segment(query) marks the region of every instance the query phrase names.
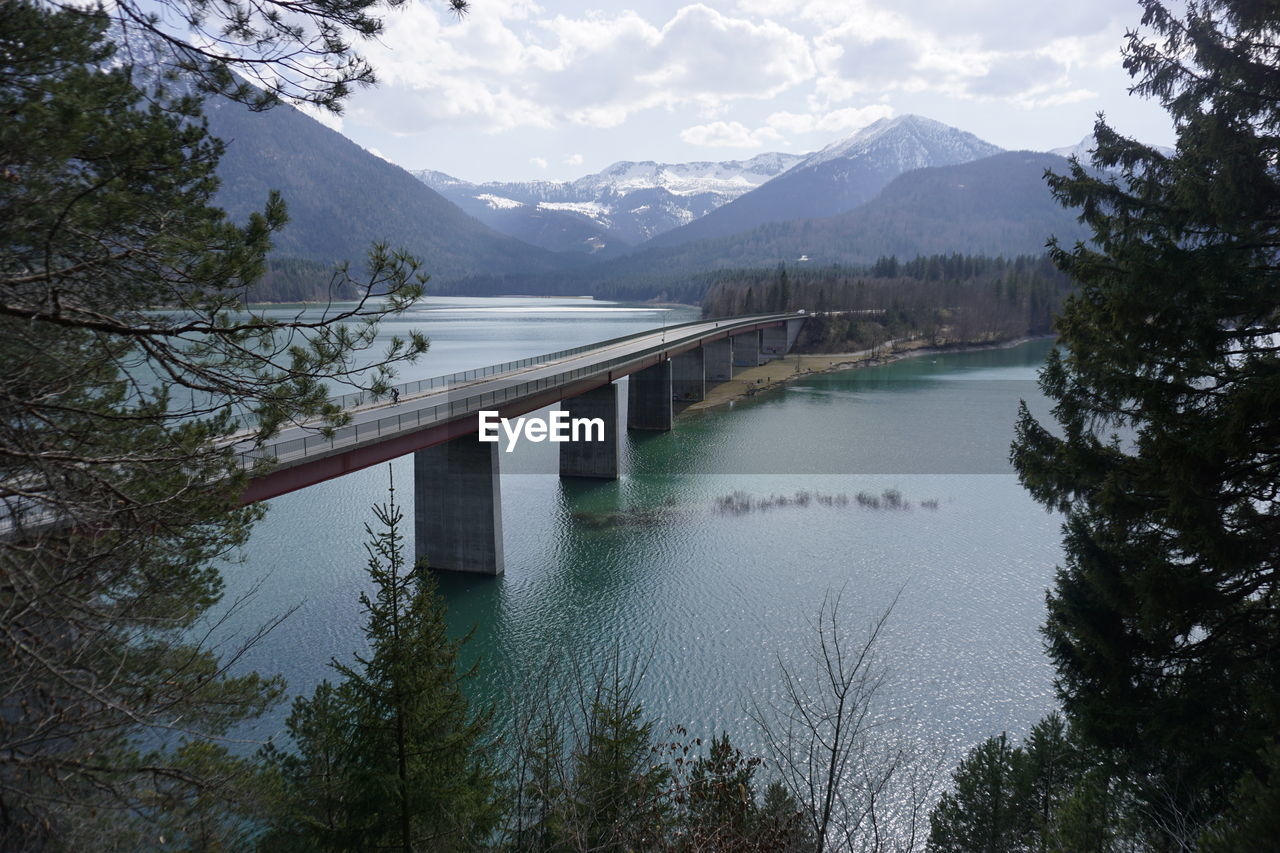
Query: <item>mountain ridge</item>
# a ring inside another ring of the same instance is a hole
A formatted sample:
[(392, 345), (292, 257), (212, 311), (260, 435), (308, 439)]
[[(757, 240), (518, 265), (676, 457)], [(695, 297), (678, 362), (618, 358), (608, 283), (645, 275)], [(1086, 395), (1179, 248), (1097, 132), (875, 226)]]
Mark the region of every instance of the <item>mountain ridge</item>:
[(1049, 236), (1057, 236), (1066, 246), (1088, 236), (1076, 213), (1057, 204), (1044, 181), (1045, 170), (1065, 173), (1069, 161), (1045, 152), (1012, 151), (961, 164), (912, 170), (896, 177), (868, 203), (838, 216), (767, 223), (737, 234), (672, 246), (655, 246), (559, 276), (480, 277), (459, 283), (464, 292), (592, 293), (605, 298), (643, 298), (644, 292), (676, 294), (686, 299), (698, 299), (698, 293), (686, 285), (717, 269), (770, 267), (782, 264), (865, 266), (888, 254), (904, 260), (924, 255), (951, 254), (1006, 256), (1042, 254)]
[(224, 99), (212, 99), (204, 105), (209, 132), (226, 144), (217, 170), (221, 184), (214, 200), (237, 222), (260, 210), (271, 190), (281, 191), (291, 221), (273, 237), (273, 256), (325, 263), (350, 261), (354, 270), (361, 267), (371, 244), (384, 241), (393, 249), (404, 249), (423, 261), (423, 271), (439, 278), (456, 278), (488, 272), (551, 271), (567, 269), (581, 261), (521, 242), (481, 224), (400, 167), (381, 158), (286, 103), (258, 113)]
[(997, 153), (1003, 150), (972, 134), (920, 116), (909, 114), (890, 119), (881, 119), (855, 133), (812, 154), (776, 178), (687, 225), (652, 238), (646, 246), (675, 246), (698, 240), (729, 236), (768, 223), (833, 216), (853, 209), (870, 199), (898, 175), (913, 169), (967, 162)]
[(419, 170), (411, 173), (474, 217), (501, 232), (555, 251), (616, 256), (660, 233), (692, 221), (760, 185), (803, 159), (803, 155), (769, 152), (741, 161), (699, 161), (677, 164), (648, 161), (621, 161), (572, 181), (468, 182), (435, 170)]

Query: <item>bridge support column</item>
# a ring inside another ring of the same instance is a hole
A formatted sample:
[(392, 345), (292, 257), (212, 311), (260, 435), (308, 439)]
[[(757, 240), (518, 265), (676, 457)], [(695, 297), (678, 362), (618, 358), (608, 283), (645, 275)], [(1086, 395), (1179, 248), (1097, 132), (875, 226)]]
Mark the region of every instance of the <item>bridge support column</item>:
[(786, 320), (786, 333), (787, 337), (786, 348), (786, 352), (790, 352), (794, 345), (806, 321), (807, 317), (802, 316), (795, 319)]
[[(611, 382), (561, 402), (561, 409), (567, 412), (571, 419), (585, 418), (603, 420), (603, 441), (581, 440), (560, 443), (560, 477), (585, 477), (603, 479), (617, 479), (619, 470), (617, 385)], [(585, 438), (598, 438), (597, 434), (589, 430), (585, 434)]]
[(703, 348), (704, 354), (704, 376), (706, 380), (722, 381), (732, 379), (733, 365), (733, 345), (731, 337), (727, 337), (706, 343)]
[(760, 331), (756, 330), (733, 335), (733, 354), (735, 366), (755, 367), (760, 363)]
[(628, 429), (667, 431), (671, 429), (673, 420), (672, 393), (672, 367), (670, 359), (663, 361), (629, 376), (628, 410)]
[(798, 316), (793, 320), (787, 320), (787, 352), (791, 352), (791, 348), (796, 346), (796, 338), (800, 338), (800, 329), (804, 329), (805, 320), (809, 320), (808, 316)]
[(769, 327), (762, 330), (761, 355), (766, 358), (776, 358), (785, 355), (788, 350), (788, 330), (786, 324), (774, 327)]
[(672, 394), (674, 401), (693, 402), (703, 401), (705, 394), (705, 357), (703, 348), (699, 347), (671, 358), (672, 370)]
[(415, 556), (434, 569), (497, 575), (504, 571), (499, 472), (500, 442), (481, 443), (475, 434), (467, 434), (415, 453)]

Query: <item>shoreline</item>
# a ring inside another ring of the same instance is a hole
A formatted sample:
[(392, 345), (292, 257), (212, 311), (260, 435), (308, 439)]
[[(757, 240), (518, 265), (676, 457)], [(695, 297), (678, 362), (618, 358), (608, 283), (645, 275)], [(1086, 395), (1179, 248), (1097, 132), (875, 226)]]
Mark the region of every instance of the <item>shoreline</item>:
[(924, 345), (923, 341), (903, 341), (893, 351), (872, 357), (872, 349), (843, 353), (790, 354), (755, 367), (745, 368), (731, 379), (723, 381), (707, 389), (704, 400), (687, 405), (682, 411), (703, 411), (713, 409), (781, 387), (799, 378), (850, 369), (879, 366), (914, 357), (947, 353), (1011, 348), (1032, 341), (1055, 337), (1052, 335), (1024, 336), (1006, 341), (935, 347)]

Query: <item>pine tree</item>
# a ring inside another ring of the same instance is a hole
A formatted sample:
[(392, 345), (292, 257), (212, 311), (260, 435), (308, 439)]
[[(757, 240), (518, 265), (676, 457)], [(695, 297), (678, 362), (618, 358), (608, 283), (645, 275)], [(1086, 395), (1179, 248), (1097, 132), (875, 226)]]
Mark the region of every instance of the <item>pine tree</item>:
[(1245, 850), (1264, 850), (1274, 845), (1280, 836), (1280, 744), (1273, 740), (1263, 750), (1261, 771), (1248, 773), (1239, 783), (1231, 798), (1230, 805), (1221, 819), (1209, 830), (1201, 841), (1200, 848), (1208, 853), (1233, 853)]
[(1037, 851), (1049, 851), (1061, 808), (1074, 792), (1078, 781), (1085, 769), (1085, 764), (1071, 739), (1064, 718), (1059, 714), (1055, 713), (1037, 722), (1024, 742), (1019, 769), (1020, 800), (1025, 811), (1022, 821), (1024, 837), (1034, 841), (1030, 848)]
[[(317, 321), (278, 321), (243, 310), (242, 296), (262, 271), (272, 234), (286, 221), (283, 203), (269, 196), (261, 214), (238, 226), (211, 204), (221, 144), (206, 135), (196, 99), (144, 92), (105, 34), (109, 22), (99, 9), (17, 1), (0, 4), (0, 358), (0, 753), (0, 848), (111, 846), (126, 837), (154, 846), (165, 815), (189, 814), (202, 837), (230, 837), (210, 825), (210, 797), (225, 795), (228, 811), (238, 807), (227, 774), (240, 765), (216, 741), (276, 703), (283, 687), (278, 679), (229, 671), (240, 652), (230, 643), (219, 652), (210, 642), (223, 586), (216, 562), (243, 543), (261, 510), (237, 506), (248, 471), (229, 445), (243, 415), (255, 424), (241, 437), (252, 446), (289, 421), (324, 416), (333, 427), (345, 417), (328, 400), (327, 380), (351, 377), (352, 354), (374, 341), (376, 318), (387, 313), (365, 297), (356, 310)], [(419, 291), (411, 260), (379, 252), (372, 284), (390, 289), (392, 311), (403, 309)], [(417, 337), (397, 354), (419, 351), (426, 341)], [(369, 379), (386, 387), (377, 367)]]
[(1011, 853), (1022, 849), (1027, 833), (1023, 821), (1026, 805), (1019, 777), (1023, 754), (1021, 749), (1010, 744), (1005, 733), (976, 746), (960, 764), (954, 775), (954, 790), (943, 794), (930, 819), (929, 849), (941, 853)]
[(564, 763), (565, 747), (563, 730), (557, 718), (558, 710), (548, 705), (530, 729), (528, 743), (517, 743), (515, 749), (522, 751), (523, 766), (506, 781), (516, 787), (508, 794), (509, 812), (514, 819), (510, 831), (510, 845), (516, 850), (553, 851), (566, 837), (565, 814), (567, 806), (568, 771)]
[(761, 849), (781, 853), (808, 853), (818, 847), (811, 827), (800, 804), (782, 782), (773, 779), (765, 788), (756, 822), (756, 839)]
[(1157, 0), (1142, 0), (1144, 29), (1130, 34), (1125, 61), (1138, 93), (1158, 98), (1174, 120), (1179, 144), (1172, 157), (1117, 134), (1099, 119), (1093, 165), (1120, 175), (1073, 166), (1070, 175), (1049, 178), (1061, 201), (1079, 208), (1094, 237), (1089, 245), (1053, 249), (1054, 262), (1080, 284), (1057, 321), (1063, 350), (1050, 355), (1040, 385), (1055, 405), (1056, 430), (1039, 425), (1023, 407), (1011, 456), (1023, 483), (1044, 505), (1065, 513), (1065, 559), (1051, 592), (1046, 632), (1065, 710), (1085, 741), (1096, 744), (1134, 784), (1156, 846), (1180, 843), (1223, 809), (1224, 798), (1245, 771), (1260, 771), (1259, 749), (1280, 726), (1280, 615), (1277, 584), (1280, 553), (1280, 352), (1280, 289), (1275, 256), (1280, 240), (1280, 137), (1280, 65), (1274, 60), (1278, 23), (1274, 4), (1203, 0), (1174, 15)]
[(670, 827), (671, 817), (667, 794), (671, 775), (654, 741), (654, 721), (645, 719), (643, 709), (634, 696), (637, 681), (629, 678), (616, 660), (610, 669), (599, 676), (590, 706), (585, 740), (576, 747), (572, 756), (573, 780), (569, 806), (571, 838), (586, 849), (608, 852), (657, 848)]
[(350, 811), (353, 798), (352, 736), (349, 697), (326, 680), (316, 687), (311, 697), (296, 697), (285, 727), (295, 751), (282, 751), (270, 743), (261, 751), (264, 763), (276, 771), (278, 789), (274, 798), (273, 828), (264, 838), (261, 849), (286, 851), (327, 850), (339, 851), (353, 849), (357, 838)]
[[(255, 109), (269, 108), (280, 100), (311, 104), (338, 114), (353, 87), (376, 83), (374, 70), (356, 49), (352, 36), (368, 40), (383, 31), (383, 14), (404, 4), (402, 0), (247, 0), (117, 0), (110, 4), (54, 3), (65, 12), (101, 15), (105, 4), (117, 37), (128, 54), (145, 57), (153, 72), (161, 71), (203, 91), (243, 102)], [(445, 6), (461, 17), (469, 8), (468, 0), (445, 0)]]
[(749, 838), (759, 831), (753, 776), (760, 762), (758, 758), (747, 758), (730, 743), (728, 733), (712, 738), (706, 755), (697, 757), (693, 764), (688, 783), (688, 822), (694, 849), (709, 847), (713, 849), (746, 849)]
[(361, 594), (369, 652), (356, 655), (354, 664), (333, 663), (340, 680), (336, 687), (323, 683), (309, 700), (298, 700), (287, 724), (298, 752), (277, 757), (286, 791), (276, 830), (262, 847), (268, 849), (294, 844), (332, 850), (394, 849), (405, 851), (466, 849), (484, 839), (495, 823), (494, 778), (486, 751), (487, 714), (473, 714), (460, 685), (467, 674), (458, 672), (459, 641), (448, 638), (443, 604), (431, 575), (422, 564), (410, 566), (405, 562), (401, 509), (395, 504), (393, 487), (389, 503), (373, 508), (379, 529), (366, 525), (369, 572), (375, 595)]

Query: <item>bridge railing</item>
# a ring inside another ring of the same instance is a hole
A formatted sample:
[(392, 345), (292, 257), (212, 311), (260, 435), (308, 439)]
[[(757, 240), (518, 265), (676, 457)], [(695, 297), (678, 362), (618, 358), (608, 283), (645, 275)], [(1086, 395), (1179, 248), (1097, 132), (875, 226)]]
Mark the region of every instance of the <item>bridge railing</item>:
[[(409, 397), (425, 392), (465, 384), (499, 374), (552, 362), (591, 350), (613, 345), (651, 334), (654, 330), (650, 329), (610, 339), (554, 352), (429, 378), (402, 383), (393, 387), (401, 397)], [(354, 392), (329, 398), (333, 401), (343, 408), (351, 408), (373, 401), (373, 397), (367, 392)], [(669, 331), (678, 330), (685, 327), (706, 322), (701, 319), (664, 327)]]
[[(642, 350), (526, 382), (513, 382), (496, 390), (471, 395), (368, 422), (340, 427), (328, 436), (319, 433), (301, 438), (271, 443), (240, 453), (242, 464), (248, 467), (258, 461), (286, 461), (322, 448), (336, 449), (385, 435), (396, 435), (408, 429), (449, 421), (461, 416), (496, 407), (507, 401), (571, 383), (581, 378), (606, 372), (612, 368), (664, 350), (683, 341), (684, 337), (658, 343)], [(651, 334), (653, 329), (636, 335), (630, 335), (562, 352), (574, 354)], [(550, 355), (508, 363), (513, 365), (545, 363), (563, 354)], [(487, 367), (452, 375), (474, 374), (474, 378), (484, 378)], [(748, 321), (737, 321), (743, 325), (765, 321), (767, 317), (755, 317)], [(681, 324), (669, 330), (694, 324)], [(707, 321), (694, 321), (699, 326)]]

